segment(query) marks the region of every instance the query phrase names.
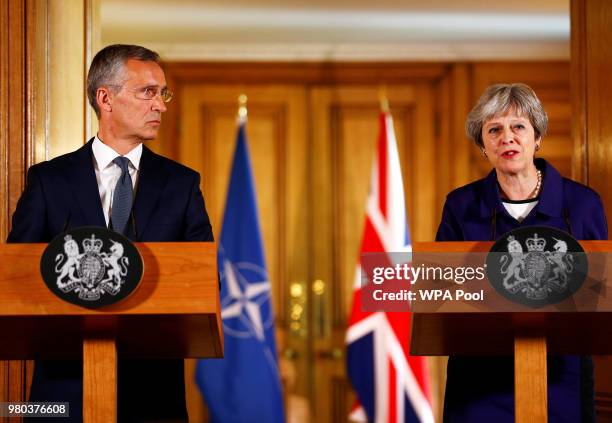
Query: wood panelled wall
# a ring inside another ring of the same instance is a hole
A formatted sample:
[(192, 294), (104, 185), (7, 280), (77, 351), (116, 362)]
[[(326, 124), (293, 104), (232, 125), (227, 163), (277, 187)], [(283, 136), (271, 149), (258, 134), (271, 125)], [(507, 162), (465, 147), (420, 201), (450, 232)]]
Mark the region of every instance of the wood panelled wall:
[[(610, 79), (612, 68), (612, 52), (610, 48), (612, 41), (612, 4), (606, 0), (572, 0), (571, 3), (572, 109), (573, 114), (572, 127), (576, 156), (574, 168), (580, 172), (580, 180), (592, 187), (600, 194), (606, 210), (609, 228), (612, 217), (612, 135), (612, 120), (610, 115), (612, 108), (612, 85)], [(598, 422), (612, 422), (612, 356), (594, 357), (595, 369), (595, 394)]]
[[(568, 176), (573, 175), (572, 158), (574, 151), (570, 130), (569, 64), (565, 62), (493, 62), (489, 63), (347, 63), (168, 63), (165, 67), (169, 87), (176, 93), (161, 130), (165, 131), (152, 148), (200, 171), (203, 176), (203, 189), (216, 233), (220, 231), (230, 161), (234, 146), (237, 96), (244, 93), (249, 97), (248, 131), (267, 261), (271, 278), (282, 371), (287, 391), (288, 412), (300, 421), (343, 422), (353, 399), (345, 374), (344, 341), (358, 250), (364, 219), (364, 208), (378, 131), (379, 91), (385, 85), (391, 107), (402, 166), (412, 240), (427, 241), (434, 238), (445, 196), (450, 190), (485, 175), (490, 169), (486, 160), (464, 135), (464, 118), (486, 86), (499, 82), (527, 82), (539, 94), (550, 117), (550, 129), (541, 154)], [(436, 414), (440, 416), (445, 376), (445, 360), (430, 360), (435, 390)], [(194, 422), (201, 419), (198, 394), (191, 388), (190, 412)]]
[[(512, 66), (506, 63), (483, 63), (474, 66), (472, 93), (474, 100), (488, 86), (492, 84), (511, 81), (524, 82), (533, 88), (543, 103), (549, 118), (549, 124), (548, 131), (542, 142), (542, 149), (538, 154), (550, 161), (564, 176), (576, 178), (580, 175), (572, 169), (573, 143), (571, 136), (571, 113), (570, 82), (569, 68), (567, 64), (534, 63), (529, 66)], [(473, 172), (473, 178), (491, 169), (488, 163), (475, 157), (471, 160), (479, 163), (479, 172)], [(477, 156), (481, 156), (480, 152), (476, 150), (471, 151)]]
[[(32, 34), (33, 22), (33, 1), (15, 0), (0, 1), (0, 240), (6, 239), (9, 228), (10, 217), (23, 188), (26, 168), (31, 162), (31, 111), (32, 95), (32, 39), (28, 36)], [(26, 397), (26, 361), (0, 361), (0, 401), (23, 401)]]

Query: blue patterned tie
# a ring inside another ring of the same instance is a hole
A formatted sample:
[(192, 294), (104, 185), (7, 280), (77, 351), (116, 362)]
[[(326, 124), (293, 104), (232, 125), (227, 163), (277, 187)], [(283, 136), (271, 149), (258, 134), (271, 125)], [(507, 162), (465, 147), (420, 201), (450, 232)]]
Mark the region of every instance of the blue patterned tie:
[(113, 230), (120, 233), (125, 234), (133, 203), (133, 189), (132, 180), (128, 169), (129, 163), (129, 158), (119, 156), (112, 161), (121, 168), (122, 173), (116, 184), (113, 196), (113, 200), (111, 214), (111, 222)]

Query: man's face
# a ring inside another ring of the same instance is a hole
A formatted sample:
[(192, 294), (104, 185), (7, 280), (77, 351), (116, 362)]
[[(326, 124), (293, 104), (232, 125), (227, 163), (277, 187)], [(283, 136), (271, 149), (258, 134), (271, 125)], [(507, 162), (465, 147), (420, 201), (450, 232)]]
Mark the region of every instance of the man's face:
[(166, 111), (166, 107), (160, 95), (147, 99), (147, 95), (152, 92), (159, 93), (166, 88), (166, 82), (163, 70), (156, 62), (128, 59), (124, 67), (123, 84), (112, 96), (112, 106), (107, 123), (115, 136), (124, 139), (131, 139), (141, 142), (155, 138), (161, 123), (161, 114)]

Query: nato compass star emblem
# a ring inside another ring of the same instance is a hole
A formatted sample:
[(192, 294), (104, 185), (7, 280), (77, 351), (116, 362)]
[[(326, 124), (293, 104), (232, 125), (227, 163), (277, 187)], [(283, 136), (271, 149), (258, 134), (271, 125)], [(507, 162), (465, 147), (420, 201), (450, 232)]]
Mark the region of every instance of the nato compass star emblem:
[(271, 312), (270, 297), (271, 286), (266, 270), (260, 266), (247, 262), (234, 263), (223, 259), (223, 271), (221, 278), (226, 289), (225, 294), (221, 302), (222, 310), (222, 317), (224, 329), (228, 335), (243, 338), (249, 338), (254, 337), (261, 341), (265, 341), (265, 330), (271, 327), (273, 323), (273, 316)]

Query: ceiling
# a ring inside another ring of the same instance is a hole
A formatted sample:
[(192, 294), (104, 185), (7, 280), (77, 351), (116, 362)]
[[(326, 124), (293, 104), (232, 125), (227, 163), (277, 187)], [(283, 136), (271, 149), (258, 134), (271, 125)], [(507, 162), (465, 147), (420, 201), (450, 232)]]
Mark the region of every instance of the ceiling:
[(107, 44), (120, 42), (142, 44), (159, 51), (165, 59), (174, 60), (476, 60), (499, 59), (569, 59), (569, 0), (518, 0), (502, 2), (475, 0), (393, 0), (378, 0), (375, 5), (371, 0), (344, 1), (340, 0), (235, 0), (231, 2), (216, 0), (101, 0), (102, 43)]

